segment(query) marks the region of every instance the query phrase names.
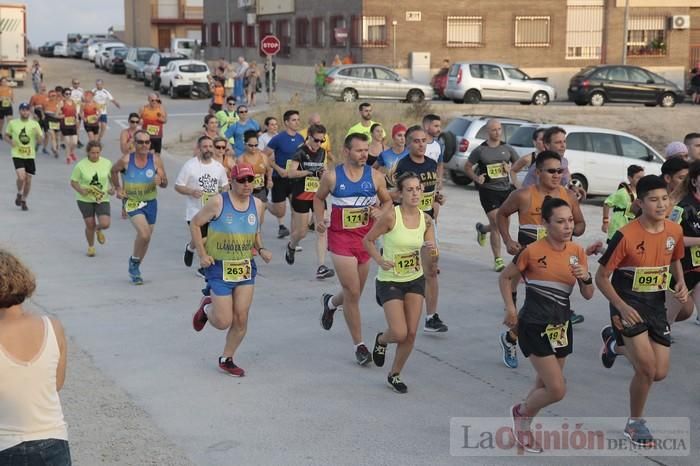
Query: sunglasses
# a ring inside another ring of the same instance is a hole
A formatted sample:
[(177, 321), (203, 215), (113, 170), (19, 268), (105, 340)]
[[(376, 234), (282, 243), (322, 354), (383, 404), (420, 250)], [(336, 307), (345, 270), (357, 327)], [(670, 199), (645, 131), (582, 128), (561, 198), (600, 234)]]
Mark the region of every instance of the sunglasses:
[(553, 168), (542, 170), (550, 174), (562, 174), (564, 171), (564, 169), (560, 168), (556, 169)]
[(255, 144), (247, 144), (246, 143), (247, 147), (253, 148), (255, 148), (259, 145)]
[(139, 120), (129, 120), (129, 123), (134, 124), (138, 124), (139, 122)]
[(151, 143), (151, 141), (149, 140), (135, 140), (135, 143), (139, 145), (150, 145)]
[(249, 183), (249, 184), (254, 182), (255, 178), (254, 176), (246, 176), (248, 177), (238, 178), (237, 177), (236, 182), (243, 184), (244, 183)]
[(321, 144), (326, 142), (326, 139), (324, 138), (322, 139), (312, 138), (315, 142)]
[(237, 113), (242, 114), (247, 114), (248, 112), (248, 110), (239, 110), (239, 112)]
[(214, 147), (217, 149), (226, 149), (227, 146), (225, 145), (215, 145)]

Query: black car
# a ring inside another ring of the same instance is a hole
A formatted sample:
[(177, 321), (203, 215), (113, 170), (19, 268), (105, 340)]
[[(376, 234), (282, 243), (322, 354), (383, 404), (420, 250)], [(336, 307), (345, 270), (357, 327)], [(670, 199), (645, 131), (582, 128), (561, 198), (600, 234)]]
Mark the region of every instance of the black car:
[(104, 66), (105, 70), (113, 74), (117, 73), (121, 73), (125, 71), (125, 65), (124, 61), (126, 57), (128, 50), (127, 48), (117, 47), (110, 50), (107, 56), (104, 60)]
[(568, 100), (580, 105), (602, 106), (606, 103), (623, 102), (643, 103), (648, 106), (672, 107), (685, 99), (684, 92), (674, 83), (656, 74), (637, 66), (621, 65), (604, 65), (585, 68), (571, 78), (568, 90)]
[(53, 53), (54, 49), (55, 46), (61, 42), (54, 41), (50, 41), (45, 43), (38, 48), (38, 54), (43, 57), (53, 57)]

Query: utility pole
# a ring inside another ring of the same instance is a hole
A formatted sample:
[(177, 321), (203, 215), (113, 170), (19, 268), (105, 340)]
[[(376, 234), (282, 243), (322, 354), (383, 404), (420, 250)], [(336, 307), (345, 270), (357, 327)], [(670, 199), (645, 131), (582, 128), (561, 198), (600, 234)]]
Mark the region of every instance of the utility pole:
[(627, 49), (628, 33), (629, 11), (629, 0), (625, 0), (624, 19), (623, 30), (622, 53), (622, 64), (625, 65), (627, 64)]
[(231, 63), (232, 59), (232, 44), (233, 40), (231, 28), (230, 15), (230, 0), (225, 0), (226, 22), (227, 31), (225, 35), (227, 38), (227, 42), (226, 44), (228, 52), (227, 54), (228, 58), (228, 62)]

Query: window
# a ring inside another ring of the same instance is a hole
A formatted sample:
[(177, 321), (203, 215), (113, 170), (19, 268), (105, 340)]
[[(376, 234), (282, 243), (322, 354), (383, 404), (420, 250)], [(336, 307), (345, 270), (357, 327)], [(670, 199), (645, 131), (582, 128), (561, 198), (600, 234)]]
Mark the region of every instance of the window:
[(463, 137), (466, 133), (472, 122), (472, 120), (467, 119), (458, 117), (452, 120), (447, 126), (444, 130), (450, 132), (454, 134), (459, 138)]
[(628, 80), (631, 82), (645, 84), (651, 79), (648, 74), (644, 71), (640, 69), (636, 68), (628, 68), (627, 71), (628, 76)]
[(566, 54), (566, 59), (599, 59), (601, 55), (603, 31), (604, 0), (567, 0)]
[(249, 48), (254, 48), (256, 47), (255, 36), (255, 26), (253, 25), (246, 25), (245, 28), (245, 46)]
[(202, 47), (204, 47), (209, 44), (208, 43), (208, 37), (207, 31), (208, 33), (208, 28), (206, 23), (202, 23), (201, 28), (201, 43)]
[(447, 47), (479, 47), (483, 45), (482, 40), (483, 24), (482, 17), (470, 16), (448, 16), (446, 19), (446, 43)]
[[(209, 71), (207, 66), (199, 64), (189, 64), (187, 65), (183, 65), (179, 66), (179, 71), (186, 73), (204, 73)], [(175, 68), (174, 64), (172, 62), (171, 65)]]
[(550, 16), (516, 16), (515, 21), (515, 47), (548, 47), (550, 44)]
[(571, 133), (567, 135), (566, 142), (566, 146), (567, 150), (589, 151), (587, 141), (587, 137), (586, 133)]
[(666, 56), (666, 41), (665, 16), (634, 16), (629, 19), (628, 27), (627, 46), (627, 52), (628, 56)]
[(297, 18), (295, 31), (296, 37), (296, 46), (300, 48), (304, 48), (309, 47), (309, 20), (306, 18)]
[(311, 30), (312, 42), (312, 46), (317, 48), (321, 48), (325, 47), (325, 41), (324, 43), (325, 33), (325, 23), (324, 18), (320, 17), (316, 17), (312, 19)]
[(232, 22), (231, 25), (231, 31), (230, 35), (232, 42), (230, 46), (240, 48), (244, 47), (243, 36), (244, 27), (244, 23), (240, 22)]
[(593, 153), (594, 152), (614, 155), (618, 155), (617, 147), (616, 145), (615, 136), (611, 134), (601, 133), (590, 133), (590, 139)]
[(608, 80), (619, 81), (628, 81), (627, 69), (622, 67), (614, 67), (609, 69), (608, 76)]
[(603, 80), (607, 79), (607, 77), (609, 69), (607, 68), (602, 68), (594, 73), (591, 77), (590, 79), (599, 80)]
[(650, 153), (646, 147), (641, 143), (629, 137), (623, 136), (618, 136), (623, 156), (640, 160), (647, 161), (653, 160), (650, 157)]
[(289, 57), (291, 48), (291, 28), (290, 21), (286, 19), (281, 20), (276, 20), (276, 34), (280, 41), (280, 50), (279, 55), (283, 57)]
[(350, 33), (352, 45), (358, 47), (383, 47), (388, 45), (388, 40), (386, 24), (386, 17), (382, 16), (364, 16), (360, 17), (354, 16), (350, 19), (352, 24)]
[[(347, 46), (348, 34), (346, 18), (342, 16), (332, 16), (330, 19), (330, 25), (329, 29), (330, 37), (330, 43), (331, 47), (336, 47), (343, 48)], [(335, 34), (344, 32), (345, 34), (344, 38), (342, 38), (342, 33), (339, 40)]]
[(470, 65), (470, 73), (474, 78), (496, 80), (504, 80), (503, 73), (500, 67), (494, 65), (486, 64), (476, 65), (472, 64), (474, 65)]
[(504, 68), (504, 70), (506, 74), (510, 79), (517, 80), (525, 80), (529, 79), (528, 75), (516, 68)]
[(267, 35), (269, 35), (273, 34), (272, 23), (271, 21), (266, 20), (264, 21), (260, 21), (259, 24), (259, 35), (260, 39), (261, 39)]
[(221, 45), (220, 30), (220, 24), (218, 23), (211, 23), (210, 26), (210, 42), (211, 46), (217, 47)]
[(398, 76), (388, 70), (381, 68), (374, 67), (374, 72), (376, 79), (383, 80), (395, 81), (396, 80)]

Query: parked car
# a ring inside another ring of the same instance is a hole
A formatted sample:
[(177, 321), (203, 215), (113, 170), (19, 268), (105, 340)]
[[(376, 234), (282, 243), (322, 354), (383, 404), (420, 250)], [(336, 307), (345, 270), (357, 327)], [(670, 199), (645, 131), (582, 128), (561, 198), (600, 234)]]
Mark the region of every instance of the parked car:
[(517, 129), (526, 124), (535, 124), (531, 121), (504, 117), (498, 117), (482, 115), (463, 115), (454, 118), (443, 130), (440, 138), (445, 142), (445, 154), (454, 154), (445, 163), (445, 167), (454, 183), (460, 185), (467, 185), (472, 182), (463, 169), (472, 150), (488, 138), (488, 133), (486, 125), (490, 119), (497, 118), (502, 124), (504, 141), (508, 140)]
[(126, 48), (125, 44), (117, 42), (104, 42), (99, 44), (95, 57), (94, 64), (95, 68), (100, 68), (105, 69), (105, 62), (109, 54), (109, 51), (115, 48)]
[(476, 104), (483, 100), (516, 101), (525, 104), (545, 105), (556, 98), (556, 92), (553, 86), (540, 79), (534, 79), (513, 65), (497, 63), (477, 62), (460, 62), (452, 64), (449, 71), (447, 87), (445, 95), (456, 103), (463, 103)]
[(110, 42), (114, 42), (113, 40), (101, 38), (92, 38), (88, 40), (87, 46), (83, 49), (83, 58), (88, 60), (94, 62), (95, 58), (98, 48), (101, 43)]
[(430, 86), (407, 80), (399, 76), (396, 72), (382, 65), (358, 64), (356, 65), (341, 65), (330, 69), (327, 74), (323, 91), (325, 95), (347, 102), (352, 102), (360, 98), (399, 100), (411, 102), (420, 102), (426, 99), (430, 101), (433, 97), (433, 90)]
[(53, 56), (56, 57), (66, 57), (68, 56), (67, 52), (67, 47), (65, 43), (66, 42), (56, 42), (56, 43), (53, 49)]
[(55, 41), (50, 41), (46, 42), (38, 48), (38, 54), (43, 57), (52, 57), (54, 53), (54, 49), (57, 44), (59, 44), (59, 42)]
[(606, 103), (623, 102), (643, 103), (648, 106), (672, 107), (684, 100), (685, 96), (683, 90), (672, 82), (652, 72), (638, 66), (622, 65), (604, 65), (585, 68), (571, 78), (568, 90), (568, 100), (580, 105), (602, 106)]
[(71, 57), (76, 58), (82, 58), (83, 52), (88, 43), (89, 38), (85, 37), (74, 43), (70, 45), (69, 53)]
[(434, 98), (444, 99), (446, 98), (445, 91), (446, 91), (449, 71), (449, 68), (442, 68), (431, 78), (431, 86), (434, 91)]
[(125, 74), (127, 79), (132, 78), (139, 80), (143, 80), (143, 68), (153, 54), (157, 52), (156, 49), (148, 47), (133, 47), (130, 48), (124, 61), (125, 67)]
[[(647, 174), (660, 174), (664, 158), (642, 139), (625, 132), (602, 128), (568, 125), (558, 125), (567, 132), (567, 147), (566, 154), (572, 179), (572, 183), (584, 189), (588, 195), (608, 195), (616, 190), (620, 182), (626, 180), (627, 167), (632, 164), (641, 165)], [(524, 125), (517, 130), (508, 141), (520, 155), (532, 152), (532, 134), (537, 127), (548, 127), (552, 125)]]
[(160, 75), (160, 84), (159, 88), (161, 92), (167, 92), (172, 99), (189, 92), (194, 85), (203, 83), (208, 85), (210, 70), (205, 62), (194, 60), (174, 60), (169, 62)]
[(124, 47), (117, 47), (110, 49), (107, 56), (104, 60), (104, 66), (105, 70), (111, 73), (115, 74), (124, 72), (125, 68), (124, 61), (127, 55), (128, 49)]
[(152, 86), (154, 90), (158, 90), (160, 87), (160, 75), (164, 68), (173, 60), (181, 60), (187, 58), (182, 55), (170, 53), (157, 52), (152, 54), (149, 60), (143, 68), (144, 86)]

